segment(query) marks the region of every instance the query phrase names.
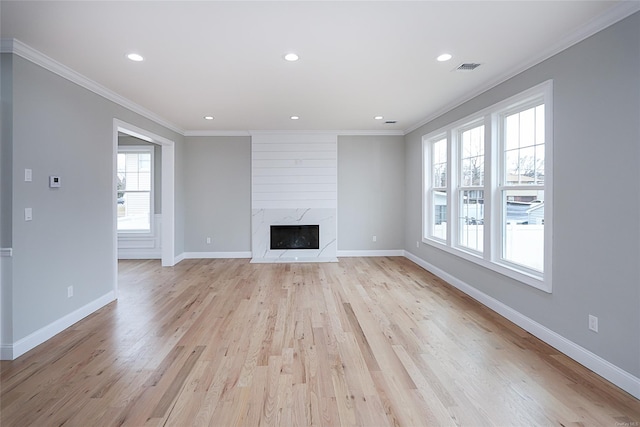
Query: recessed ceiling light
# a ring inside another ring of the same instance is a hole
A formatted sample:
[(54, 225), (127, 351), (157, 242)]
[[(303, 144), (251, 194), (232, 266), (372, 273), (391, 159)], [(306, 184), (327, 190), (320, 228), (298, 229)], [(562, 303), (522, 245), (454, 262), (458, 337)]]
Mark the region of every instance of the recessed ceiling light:
[(285, 61), (286, 60), (292, 62), (296, 61), (300, 58), (299, 57), (297, 54), (293, 53), (289, 53), (284, 56)]
[(299, 116), (294, 116), (296, 115), (292, 116), (289, 118), (292, 120), (298, 120), (299, 118)]
[(214, 117), (212, 116), (204, 116), (204, 119), (207, 120), (214, 120)]
[(144, 59), (142, 56), (136, 53), (131, 53), (127, 55), (127, 58), (133, 61), (138, 62), (143, 61)]
[(383, 118), (383, 116), (375, 116), (374, 119), (377, 120), (382, 120)]
[(443, 54), (442, 54), (435, 59), (440, 62), (444, 62), (450, 60), (452, 57), (452, 55), (447, 53)]

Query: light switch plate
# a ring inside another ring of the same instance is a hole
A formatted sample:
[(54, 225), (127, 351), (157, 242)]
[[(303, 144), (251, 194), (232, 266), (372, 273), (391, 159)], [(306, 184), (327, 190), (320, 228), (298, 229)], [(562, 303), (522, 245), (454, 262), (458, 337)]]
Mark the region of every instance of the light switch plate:
[(24, 213), (24, 217), (25, 221), (31, 221), (32, 219), (32, 208), (25, 208)]

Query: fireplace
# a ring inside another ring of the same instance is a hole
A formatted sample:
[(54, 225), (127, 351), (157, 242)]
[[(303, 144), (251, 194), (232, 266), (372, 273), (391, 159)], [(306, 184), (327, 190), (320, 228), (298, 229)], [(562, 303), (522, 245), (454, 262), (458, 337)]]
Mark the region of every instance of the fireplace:
[[(251, 262), (256, 263), (311, 262), (338, 262), (336, 255), (337, 245), (336, 210), (323, 208), (307, 208), (303, 209), (252, 209), (252, 248), (253, 256)], [(294, 239), (278, 236), (283, 231), (287, 234), (292, 234)]]
[(338, 262), (337, 255), (337, 135), (330, 133), (288, 133), (258, 132), (251, 135), (252, 156), (251, 203), (251, 234), (252, 263), (327, 262)]
[(301, 249), (319, 249), (319, 225), (270, 225), (270, 250), (276, 250)]

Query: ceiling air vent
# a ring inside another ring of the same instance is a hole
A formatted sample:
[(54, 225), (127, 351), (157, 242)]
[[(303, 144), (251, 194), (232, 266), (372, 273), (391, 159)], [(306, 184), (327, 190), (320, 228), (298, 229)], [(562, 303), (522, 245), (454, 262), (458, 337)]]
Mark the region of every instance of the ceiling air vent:
[(383, 123), (388, 124), (394, 124), (398, 122), (395, 120), (388, 120)]
[(456, 70), (459, 71), (472, 71), (474, 70), (482, 64), (476, 63), (463, 63), (457, 67)]

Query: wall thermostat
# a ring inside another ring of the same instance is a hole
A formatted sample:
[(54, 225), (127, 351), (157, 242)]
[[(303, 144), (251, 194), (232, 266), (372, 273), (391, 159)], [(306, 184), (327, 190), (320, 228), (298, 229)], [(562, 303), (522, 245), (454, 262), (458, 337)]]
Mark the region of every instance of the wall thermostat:
[(61, 180), (59, 176), (50, 176), (49, 180), (49, 184), (50, 188), (57, 188), (61, 187)]

